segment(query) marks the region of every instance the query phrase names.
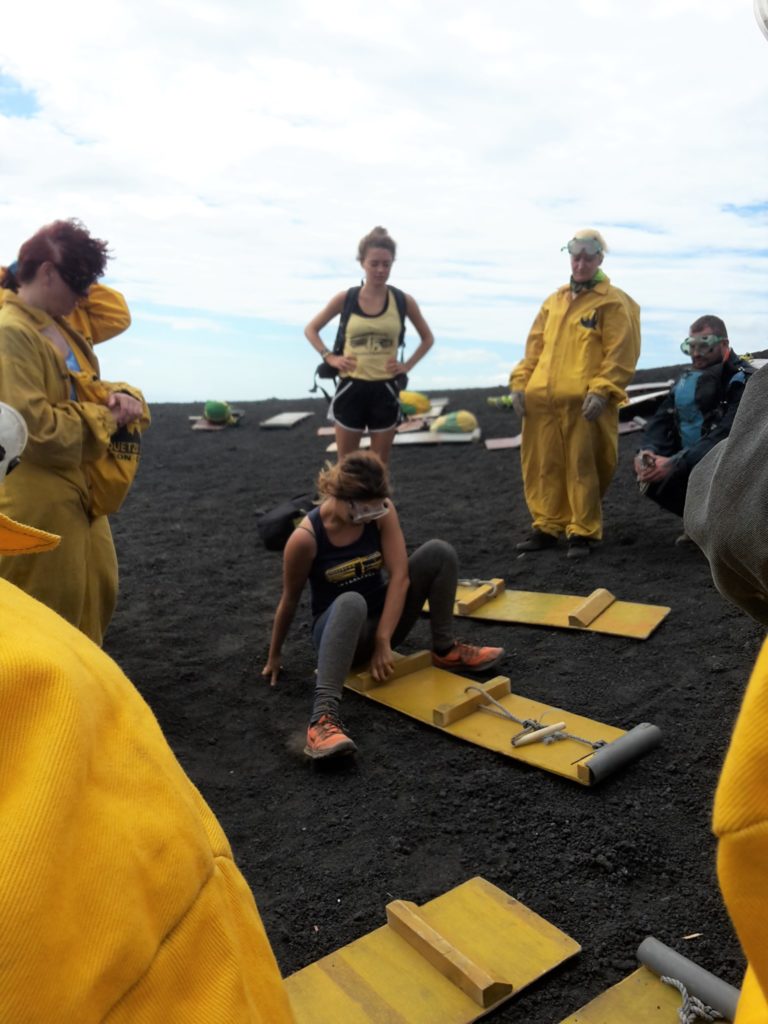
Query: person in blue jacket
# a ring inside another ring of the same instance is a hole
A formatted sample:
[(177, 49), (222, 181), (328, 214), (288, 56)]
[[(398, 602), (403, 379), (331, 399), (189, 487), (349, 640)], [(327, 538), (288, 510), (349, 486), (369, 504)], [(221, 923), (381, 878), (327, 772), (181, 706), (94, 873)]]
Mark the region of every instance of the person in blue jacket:
[(754, 368), (731, 350), (726, 327), (722, 319), (713, 315), (703, 315), (691, 325), (689, 335), (681, 345), (682, 351), (691, 357), (691, 367), (685, 371), (673, 386), (645, 427), (641, 447), (634, 459), (635, 472), (642, 492), (662, 507), (682, 517), (690, 472), (713, 447), (728, 436), (747, 381)]

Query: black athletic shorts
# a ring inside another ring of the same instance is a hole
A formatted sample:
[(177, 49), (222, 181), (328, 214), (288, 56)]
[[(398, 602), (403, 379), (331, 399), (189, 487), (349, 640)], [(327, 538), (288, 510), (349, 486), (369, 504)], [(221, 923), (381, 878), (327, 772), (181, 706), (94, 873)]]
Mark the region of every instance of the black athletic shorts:
[(393, 380), (373, 381), (350, 379), (341, 379), (328, 411), (328, 417), (334, 424), (351, 431), (363, 431), (367, 429), (370, 433), (383, 432), (394, 429), (401, 421), (402, 413), (398, 398), (398, 390)]

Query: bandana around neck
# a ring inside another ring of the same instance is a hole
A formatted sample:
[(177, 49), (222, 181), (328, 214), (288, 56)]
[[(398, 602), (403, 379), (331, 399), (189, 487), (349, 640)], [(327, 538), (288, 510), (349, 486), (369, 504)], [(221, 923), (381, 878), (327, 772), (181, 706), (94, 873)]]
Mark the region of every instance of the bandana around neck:
[(593, 277), (588, 282), (576, 282), (571, 276), (570, 287), (572, 293), (577, 294), (584, 291), (591, 290), (595, 285), (601, 281), (606, 280), (606, 274), (600, 269), (598, 269)]

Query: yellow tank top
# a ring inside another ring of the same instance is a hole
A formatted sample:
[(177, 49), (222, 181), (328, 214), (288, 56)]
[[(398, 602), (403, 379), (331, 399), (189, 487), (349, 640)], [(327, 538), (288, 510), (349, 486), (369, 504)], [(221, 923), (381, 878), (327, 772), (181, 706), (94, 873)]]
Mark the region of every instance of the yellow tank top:
[(388, 299), (386, 307), (381, 314), (369, 316), (361, 312), (357, 303), (347, 322), (344, 350), (344, 356), (356, 358), (356, 369), (345, 376), (355, 379), (375, 381), (392, 379), (393, 374), (385, 368), (389, 360), (396, 357), (398, 342), (402, 326), (393, 293), (388, 288)]

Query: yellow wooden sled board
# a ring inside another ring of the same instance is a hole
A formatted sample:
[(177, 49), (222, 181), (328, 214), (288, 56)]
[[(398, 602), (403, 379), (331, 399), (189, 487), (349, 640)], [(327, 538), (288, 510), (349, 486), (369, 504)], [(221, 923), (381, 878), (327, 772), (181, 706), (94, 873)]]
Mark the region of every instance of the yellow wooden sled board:
[[(345, 686), (369, 698), (459, 738), (585, 785), (592, 784), (586, 765), (594, 751), (585, 744), (569, 739), (560, 739), (548, 744), (539, 742), (527, 746), (513, 747), (510, 739), (523, 729), (517, 723), (491, 713), (477, 710), (445, 726), (435, 724), (435, 711), (445, 705), (454, 705), (475, 692), (465, 693), (467, 687), (489, 688), (497, 680), (491, 680), (484, 684), (432, 666), (428, 651), (398, 660), (392, 677), (383, 684), (373, 686), (369, 673), (352, 674), (345, 680)], [(625, 731), (532, 699), (509, 693), (496, 699), (509, 711), (520, 719), (534, 719), (545, 724), (565, 721), (567, 731), (592, 742), (600, 740), (609, 743), (625, 735)]]
[[(672, 610), (668, 607), (615, 600), (586, 627), (569, 623), (569, 616), (588, 600), (584, 596), (556, 594), (513, 590), (505, 590), (470, 613), (468, 617), (477, 619), (569, 629), (580, 629), (600, 633), (646, 640)], [(474, 591), (473, 587), (458, 586), (457, 591), (457, 601), (466, 600)], [(461, 615), (459, 609), (455, 607), (455, 615)]]
[(676, 1024), (681, 1003), (681, 997), (678, 990), (662, 982), (659, 977), (646, 967), (641, 967), (629, 976), (599, 995), (585, 1006), (561, 1022), (561, 1024), (645, 1024)]
[[(439, 958), (448, 950), (457, 962), (471, 965), (475, 973), (486, 974), (501, 982), (508, 993), (484, 1006), (464, 992), (446, 972), (431, 962), (404, 933), (387, 924), (286, 978), (286, 985), (297, 1024), (435, 1024), (470, 1024), (580, 951), (580, 946), (573, 939), (484, 879), (476, 877), (413, 910), (428, 932), (437, 933), (433, 948)], [(388, 906), (388, 915), (402, 900)]]

